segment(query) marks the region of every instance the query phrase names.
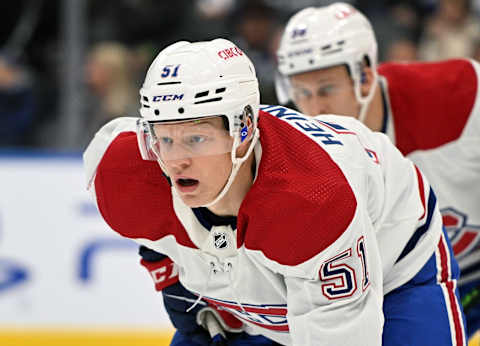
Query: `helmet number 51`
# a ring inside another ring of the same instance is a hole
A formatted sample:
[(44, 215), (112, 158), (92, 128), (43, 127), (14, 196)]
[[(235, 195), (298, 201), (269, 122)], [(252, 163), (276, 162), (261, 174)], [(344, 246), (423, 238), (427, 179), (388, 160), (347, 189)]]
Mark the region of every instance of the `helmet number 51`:
[[(180, 66), (181, 65), (166, 65), (163, 69), (163, 71), (161, 75), (162, 78), (165, 78), (170, 76), (173, 77), (177, 77), (178, 75), (178, 70)], [(173, 71), (172, 69), (173, 67)]]

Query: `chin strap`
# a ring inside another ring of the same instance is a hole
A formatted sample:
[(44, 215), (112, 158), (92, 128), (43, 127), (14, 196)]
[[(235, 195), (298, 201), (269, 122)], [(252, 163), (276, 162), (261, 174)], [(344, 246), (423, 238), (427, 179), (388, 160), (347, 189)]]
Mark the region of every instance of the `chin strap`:
[(202, 207), (209, 207), (214, 205), (220, 201), (225, 195), (228, 191), (234, 180), (241, 166), (250, 155), (252, 152), (260, 136), (258, 127), (253, 134), (250, 145), (246, 153), (243, 157), (236, 157), (236, 149), (239, 143), (239, 138), (235, 136), (234, 142), (232, 148), (231, 156), (232, 162), (232, 169), (229, 177), (226, 183), (223, 188), (217, 196), (210, 202), (206, 204), (202, 205)]
[(355, 94), (358, 101), (361, 105), (360, 111), (359, 113), (358, 120), (363, 123), (365, 123), (365, 120), (367, 115), (367, 111), (370, 103), (374, 95), (378, 81), (378, 75), (375, 69), (373, 72), (373, 78), (372, 85), (367, 96), (363, 97), (361, 96), (360, 89), (360, 83), (356, 84), (358, 85), (355, 89)]
[[(246, 153), (243, 157), (236, 157), (236, 149), (239, 143), (239, 137), (235, 137), (234, 142), (232, 146), (231, 158), (232, 162), (232, 168), (228, 179), (222, 190), (220, 192), (212, 201), (201, 206), (202, 207), (209, 207), (214, 205), (220, 201), (225, 195), (228, 191), (234, 180), (241, 166), (250, 155), (253, 151), (256, 144), (260, 136), (260, 132), (258, 127), (253, 134), (250, 145)], [(167, 172), (166, 168), (164, 164), (161, 160), (157, 160), (157, 161), (163, 172)], [(173, 191), (176, 195), (180, 197), (180, 195), (178, 194), (174, 185), (172, 185)]]

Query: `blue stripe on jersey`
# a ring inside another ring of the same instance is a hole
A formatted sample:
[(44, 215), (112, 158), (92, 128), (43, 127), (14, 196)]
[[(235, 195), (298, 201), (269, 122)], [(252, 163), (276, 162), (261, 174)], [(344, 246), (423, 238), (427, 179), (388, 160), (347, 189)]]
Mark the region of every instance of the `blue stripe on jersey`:
[(162, 259), (167, 258), (167, 256), (159, 253), (142, 245), (141, 245), (139, 249), (139, 255), (146, 261), (152, 262), (164, 260)]
[(210, 231), (213, 226), (230, 225), (233, 230), (235, 230), (237, 222), (237, 217), (233, 216), (219, 216), (213, 213), (205, 207), (199, 207), (197, 208), (191, 208), (194, 214), (203, 227)]
[(321, 122), (324, 123), (337, 130), (349, 130), (340, 125), (333, 123), (327, 122), (322, 120)]
[(428, 203), (427, 218), (425, 224), (417, 229), (407, 243), (402, 252), (398, 258), (395, 263), (397, 263), (414, 249), (417, 244), (419, 240), (428, 230), (430, 226), (431, 221), (436, 203), (436, 197), (434, 193), (432, 188), (430, 187)]
[(212, 227), (212, 226), (206, 219), (200, 211), (199, 208), (192, 208), (192, 210), (198, 220), (202, 225), (205, 228), (210, 231)]

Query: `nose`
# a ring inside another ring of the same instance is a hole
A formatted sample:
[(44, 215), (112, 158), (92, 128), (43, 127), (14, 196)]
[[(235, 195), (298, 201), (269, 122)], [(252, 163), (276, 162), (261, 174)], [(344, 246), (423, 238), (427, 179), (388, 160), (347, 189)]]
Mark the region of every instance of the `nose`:
[(191, 159), (192, 153), (183, 145), (176, 143), (160, 148), (160, 156), (163, 162), (168, 166), (175, 167), (175, 168), (184, 169), (191, 164)]
[(308, 115), (313, 116), (315, 116), (321, 114), (327, 114), (328, 112), (328, 103), (323, 98), (318, 96), (314, 96), (308, 101), (310, 101), (308, 105)]
[(166, 165), (168, 170), (173, 173), (178, 174), (182, 172), (190, 166), (192, 162), (191, 158), (182, 158), (178, 159), (174, 159), (165, 161), (165, 165)]

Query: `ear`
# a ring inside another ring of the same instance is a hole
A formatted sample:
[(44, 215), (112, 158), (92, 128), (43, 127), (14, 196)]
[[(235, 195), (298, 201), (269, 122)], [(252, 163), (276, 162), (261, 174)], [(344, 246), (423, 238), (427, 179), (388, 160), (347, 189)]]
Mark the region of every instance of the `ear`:
[(361, 93), (363, 97), (367, 96), (370, 90), (373, 86), (372, 87), (373, 81), (373, 77), (374, 75), (372, 70), (371, 67), (365, 66), (363, 68), (363, 74), (362, 79), (361, 77), (362, 82), (360, 86)]

